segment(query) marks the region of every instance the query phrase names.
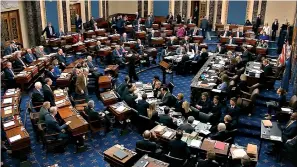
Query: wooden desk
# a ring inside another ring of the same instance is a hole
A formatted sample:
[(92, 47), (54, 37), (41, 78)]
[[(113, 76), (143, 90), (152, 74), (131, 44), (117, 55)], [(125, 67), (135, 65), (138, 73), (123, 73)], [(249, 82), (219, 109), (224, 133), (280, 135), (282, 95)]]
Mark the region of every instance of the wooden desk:
[(65, 122), (70, 121), (71, 121), (71, 122), (68, 127), (68, 129), (72, 134), (73, 136), (77, 136), (82, 135), (88, 132), (88, 123), (82, 116), (78, 115), (74, 115), (69, 117), (68, 117), (64, 119)]
[[(62, 78), (63, 77), (59, 77), (56, 81), (56, 85), (61, 88), (68, 87), (69, 86), (71, 82), (72, 74), (68, 73), (67, 76)], [(67, 69), (66, 68), (63, 72), (63, 74), (65, 70), (69, 70)], [(71, 69), (70, 69), (71, 71), (73, 70)]]
[(105, 48), (100, 49), (98, 53), (99, 56), (101, 57), (105, 57), (110, 55), (112, 51), (113, 50), (109, 47), (105, 47)]
[(66, 69), (68, 68), (72, 68), (71, 69), (75, 67), (76, 67), (76, 65), (83, 62), (85, 60), (83, 59), (79, 59), (75, 61), (70, 64), (66, 67)]
[(58, 111), (59, 114), (62, 119), (63, 119), (76, 115), (76, 113), (72, 111), (72, 107), (62, 107), (64, 108), (59, 108)]
[(136, 32), (136, 38), (143, 39), (147, 38), (146, 37), (146, 32), (144, 31), (140, 31)]
[(245, 38), (246, 43), (247, 45), (251, 45), (255, 46), (257, 42), (257, 40), (255, 39), (249, 38)]
[[(13, 100), (12, 101), (11, 103), (4, 103), (4, 99), (2, 99), (1, 105), (1, 109), (2, 108), (10, 106), (17, 105), (18, 106), (19, 105), (20, 97), (9, 97)], [(5, 98), (8, 99), (10, 98)]]
[(107, 91), (109, 92), (105, 92), (100, 94), (100, 98), (104, 105), (106, 106), (111, 105), (117, 102), (117, 97), (114, 92), (115, 91)]
[[(21, 119), (20, 121), (20, 116), (18, 120), (18, 118), (15, 119), (14, 117), (12, 120), (5, 121), (7, 122), (3, 122), (3, 127), (4, 131), (5, 131), (21, 126), (23, 126)], [(5, 127), (5, 125), (4, 127), (5, 123), (12, 122), (10, 121), (14, 122), (14, 125), (9, 126)]]
[(112, 34), (114, 35), (109, 35), (110, 40), (113, 42), (118, 42), (120, 39), (120, 35), (118, 34)]
[(244, 32), (250, 30), (252, 30), (252, 27), (254, 26), (244, 26), (243, 29)]
[(267, 54), (267, 48), (264, 48), (256, 47), (256, 54), (265, 55)]
[(92, 36), (96, 36), (96, 32), (92, 30), (84, 32), (84, 36), (87, 38), (92, 38)]
[[(160, 125), (155, 126), (153, 129), (152, 129), (149, 131), (154, 132), (155, 132), (157, 138), (162, 141), (167, 142), (175, 138), (176, 134), (176, 130), (168, 128), (168, 127)], [(169, 131), (173, 133), (168, 137), (165, 137), (162, 135), (166, 133), (164, 132), (166, 132)], [(164, 130), (160, 131), (158, 131), (156, 130), (160, 128)]]
[(154, 45), (162, 45), (166, 42), (165, 41), (162, 37), (158, 37), (156, 38), (152, 38), (151, 44), (152, 43)]
[(220, 43), (224, 44), (228, 42), (229, 38), (230, 37), (225, 37), (221, 36), (220, 39)]
[(147, 162), (148, 162), (147, 166), (158, 167), (169, 167), (169, 163), (164, 162), (151, 157), (149, 157), (145, 155), (141, 157), (135, 164), (136, 166), (136, 164), (142, 162), (140, 161)]
[[(68, 106), (72, 105), (71, 104), (70, 100), (67, 98), (65, 97), (67, 96), (59, 96), (61, 97), (56, 97), (55, 99), (56, 107), (61, 108)], [(58, 104), (56, 103), (63, 100), (65, 102), (62, 102)]]
[(4, 111), (5, 107), (2, 107), (1, 110), (1, 117), (4, 118), (10, 117), (16, 115), (20, 114), (19, 113), (19, 108), (17, 104), (9, 106), (6, 107), (11, 107), (12, 109), (11, 110), (13, 111), (9, 112), (11, 111), (5, 111), (7, 112)]
[(231, 45), (227, 44), (229, 45), (224, 45), (226, 46), (226, 50), (229, 51), (234, 51), (236, 49), (237, 45)]
[[(104, 152), (104, 160), (105, 160), (113, 166), (123, 166), (121, 167), (128, 166), (132, 166), (134, 158), (138, 154), (134, 152), (125, 148), (123, 149), (121, 149), (119, 145), (114, 145), (114, 146), (110, 148), (105, 151)], [(114, 152), (115, 153), (119, 150), (121, 150), (128, 154), (128, 156), (121, 160), (114, 156)]]
[(173, 30), (163, 30), (163, 31), (166, 35), (168, 37), (172, 36), (173, 32)]
[(229, 149), (229, 145), (230, 144), (226, 143), (225, 144), (224, 150), (216, 149), (215, 146), (216, 141), (215, 140), (205, 139), (204, 140), (200, 148), (202, 150), (207, 151), (212, 150), (217, 154), (218, 154), (222, 155), (227, 156), (227, 154)]
[(105, 36), (106, 30), (104, 29), (99, 29), (95, 31), (96, 35), (99, 36)]
[[(6, 131), (6, 136), (11, 147), (12, 151), (15, 151), (30, 147), (30, 138), (28, 133), (24, 127), (22, 126), (20, 126)], [(13, 142), (10, 141), (10, 138), (17, 135), (20, 135), (21, 137), (22, 138)]]
[(136, 43), (138, 42), (134, 41), (130, 41), (128, 42), (124, 42), (124, 46), (127, 47), (129, 47), (131, 49), (135, 49)]
[(35, 66), (39, 69), (37, 70), (40, 71), (44, 69), (45, 67), (45, 61), (41, 60), (37, 60), (33, 62), (29, 65), (31, 66)]
[(244, 40), (244, 38), (242, 37), (236, 37), (232, 38), (234, 39), (236, 44), (238, 45), (242, 45)]
[[(129, 106), (126, 106), (128, 105), (122, 102), (118, 102), (114, 104), (109, 106), (108, 107), (111, 112), (115, 117), (118, 121), (123, 121), (129, 118), (131, 114), (131, 111)], [(120, 112), (116, 110), (118, 108), (115, 106), (119, 106), (122, 103), (125, 107), (124, 111)]]
[(203, 39), (204, 41), (203, 36), (193, 36), (192, 39), (194, 43), (203, 43)]
[(13, 97), (20, 97), (21, 96), (21, 92), (20, 89), (13, 89), (15, 90), (10, 92), (12, 93), (9, 93), (9, 91), (6, 91), (3, 97), (2, 96), (3, 99)]
[(112, 71), (113, 72), (113, 76), (114, 75), (118, 74), (119, 70), (119, 65), (109, 65), (105, 68), (104, 72), (105, 70), (105, 73), (109, 71)]
[(100, 76), (98, 80), (99, 89), (100, 88), (111, 88), (112, 86), (111, 81), (111, 77), (107, 76)]
[(159, 24), (152, 24), (152, 28), (155, 30), (158, 30), (159, 28)]

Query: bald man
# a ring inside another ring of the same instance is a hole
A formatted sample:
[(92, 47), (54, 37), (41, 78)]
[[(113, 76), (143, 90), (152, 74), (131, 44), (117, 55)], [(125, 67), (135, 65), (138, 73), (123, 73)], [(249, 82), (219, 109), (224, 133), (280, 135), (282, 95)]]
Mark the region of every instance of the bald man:
[(156, 143), (149, 140), (152, 138), (152, 135), (150, 131), (149, 130), (145, 130), (147, 131), (144, 131), (143, 135), (144, 139), (140, 141), (139, 140), (136, 144), (136, 147), (143, 150), (149, 151), (153, 153), (155, 153), (157, 149), (157, 147), (158, 147)]

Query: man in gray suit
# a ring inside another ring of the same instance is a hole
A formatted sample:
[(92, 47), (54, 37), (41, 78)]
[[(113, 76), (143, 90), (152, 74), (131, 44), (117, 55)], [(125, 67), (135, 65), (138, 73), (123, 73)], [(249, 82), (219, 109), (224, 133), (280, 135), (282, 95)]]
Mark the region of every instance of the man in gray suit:
[(201, 21), (201, 26), (203, 38), (205, 39), (207, 28), (208, 30), (208, 24), (209, 24), (206, 15)]

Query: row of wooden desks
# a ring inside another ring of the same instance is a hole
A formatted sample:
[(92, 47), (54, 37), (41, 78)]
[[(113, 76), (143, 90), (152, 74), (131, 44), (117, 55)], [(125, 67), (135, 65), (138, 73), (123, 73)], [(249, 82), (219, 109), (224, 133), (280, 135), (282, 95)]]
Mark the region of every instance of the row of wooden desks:
[(19, 89), (8, 89), (2, 98), (1, 107), (1, 118), (2, 116), (1, 122), (4, 131), (9, 144), (13, 152), (18, 151), (22, 151), (22, 150), (30, 148), (30, 137), (23, 124), (19, 115), (19, 109), (20, 111), (19, 104), (20, 106), (21, 93)]

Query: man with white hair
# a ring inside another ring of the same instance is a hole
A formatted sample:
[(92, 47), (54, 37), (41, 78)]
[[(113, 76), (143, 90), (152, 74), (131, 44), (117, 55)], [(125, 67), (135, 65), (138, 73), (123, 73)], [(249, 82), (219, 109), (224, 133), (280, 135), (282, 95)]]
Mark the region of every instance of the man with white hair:
[(211, 139), (214, 140), (223, 141), (227, 139), (228, 137), (227, 133), (226, 132), (226, 125), (223, 123), (219, 123), (217, 127), (218, 132), (212, 135), (211, 134)]
[(120, 65), (123, 65), (125, 60), (123, 51), (122, 50), (120, 46), (121, 45), (116, 45), (114, 50), (113, 53), (113, 59), (115, 59), (116, 63)]
[(123, 44), (124, 42), (128, 42), (127, 34), (125, 33), (123, 33), (120, 39), (120, 43)]
[(33, 54), (31, 49), (27, 49), (27, 54), (25, 56), (25, 61), (29, 64), (31, 64), (34, 60), (35, 62), (36, 58)]
[(15, 58), (16, 58), (13, 65), (15, 66), (13, 67), (23, 70), (25, 67), (26, 69), (26, 64), (24, 62), (21, 57), (22, 57), (21, 52), (22, 51), (16, 51), (15, 54)]
[(83, 68), (82, 73), (79, 74), (77, 78), (75, 91), (77, 95), (85, 96), (86, 101), (88, 101), (88, 91), (87, 87), (88, 83), (88, 76), (89, 70), (87, 68)]
[[(41, 106), (43, 104), (44, 100), (44, 96), (42, 88), (42, 84), (40, 82), (36, 82), (34, 86), (36, 87), (33, 90), (31, 98), (32, 96), (32, 102), (33, 106)], [(39, 111), (39, 108), (36, 110)]]
[(37, 48), (36, 46), (36, 50), (35, 53), (38, 58), (44, 57), (45, 54), (46, 56), (46, 53), (44, 51), (44, 47), (42, 46), (38, 46)]
[(60, 126), (55, 117), (57, 113), (57, 107), (50, 107), (49, 112), (49, 114), (45, 115), (45, 122), (47, 130), (47, 134), (52, 134), (59, 133), (58, 138), (67, 138), (68, 136), (68, 135), (64, 133), (66, 132), (65, 130), (67, 126), (72, 122), (70, 121), (66, 122), (66, 123), (61, 126)]
[(5, 79), (7, 80), (6, 84), (7, 88), (14, 88), (16, 84), (15, 79), (15, 74), (12, 68), (12, 64), (11, 62), (7, 62), (6, 64), (6, 68), (4, 70)]

